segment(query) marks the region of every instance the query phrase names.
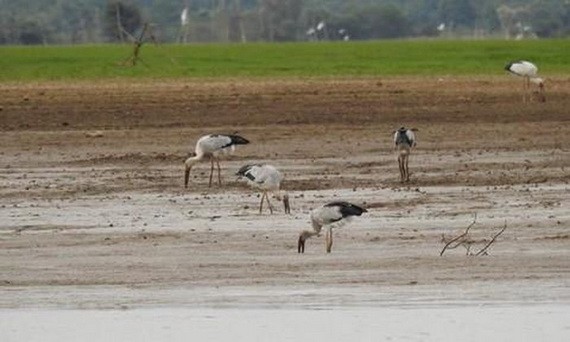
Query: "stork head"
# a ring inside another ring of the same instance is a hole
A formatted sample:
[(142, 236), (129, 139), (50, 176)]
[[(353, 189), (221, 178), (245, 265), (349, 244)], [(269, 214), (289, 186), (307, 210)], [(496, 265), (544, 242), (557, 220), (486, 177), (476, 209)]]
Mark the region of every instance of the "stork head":
[(300, 233), (298, 241), (298, 253), (304, 253), (305, 247), (305, 243), (307, 239), (313, 236), (317, 236), (321, 235), (319, 233), (315, 231), (311, 231), (305, 230)]
[(284, 206), (284, 210), (285, 214), (290, 214), (290, 210), (289, 195), (287, 192), (281, 191), (274, 196), (278, 199), (276, 200), (282, 201)]
[(190, 172), (192, 167), (197, 161), (196, 157), (194, 156), (189, 158), (184, 162), (185, 166), (184, 183), (185, 188), (189, 187), (188, 186)]
[(185, 167), (184, 182), (184, 187), (186, 188), (188, 187), (189, 177), (191, 169), (192, 166), (188, 166), (187, 163)]

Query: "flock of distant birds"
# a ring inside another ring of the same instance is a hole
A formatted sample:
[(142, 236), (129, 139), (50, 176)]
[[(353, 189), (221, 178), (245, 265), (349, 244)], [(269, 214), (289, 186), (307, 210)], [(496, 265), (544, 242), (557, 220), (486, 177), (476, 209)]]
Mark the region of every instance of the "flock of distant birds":
[[(313, 230), (304, 230), (299, 234), (298, 243), (298, 253), (304, 253), (306, 240), (311, 237), (320, 235), (323, 228), (325, 228), (325, 238), (326, 252), (330, 253), (332, 249), (333, 238), (332, 229), (341, 225), (349, 219), (355, 216), (360, 216), (368, 210), (346, 201), (333, 201), (311, 211), (310, 217)], [(209, 180), (209, 187), (211, 187), (216, 166), (218, 175), (218, 183), (221, 187), (221, 180), (220, 157), (235, 150), (236, 146), (248, 144), (248, 140), (236, 134), (210, 134), (201, 137), (196, 144), (194, 155), (185, 160), (185, 169), (184, 186), (188, 187), (191, 169), (198, 162), (209, 160), (211, 164)], [(269, 164), (248, 164), (237, 170), (236, 175), (246, 180), (250, 186), (261, 191), (261, 199), (259, 209), (259, 214), (263, 212), (264, 201), (266, 201), (271, 215), (274, 209), (269, 199), (269, 194), (273, 195), (276, 199), (283, 202), (285, 214), (290, 214), (289, 194), (281, 189), (281, 184), (284, 178), (283, 174), (275, 167)], [(417, 142), (415, 133), (418, 129), (402, 127), (395, 131), (393, 137), (394, 147), (397, 152), (401, 182), (408, 182), (410, 178), (408, 166), (408, 159)], [(536, 75), (538, 70), (533, 63), (526, 61), (512, 62), (505, 66), (505, 70), (522, 77), (524, 81), (523, 88), (523, 102), (532, 101), (531, 83), (538, 86), (539, 101), (544, 101), (544, 81)]]

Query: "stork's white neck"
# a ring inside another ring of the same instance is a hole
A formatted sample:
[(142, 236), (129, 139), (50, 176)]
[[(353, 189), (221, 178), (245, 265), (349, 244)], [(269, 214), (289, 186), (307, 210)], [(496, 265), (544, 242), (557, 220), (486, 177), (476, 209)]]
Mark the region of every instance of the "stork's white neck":
[(186, 159), (185, 164), (187, 167), (191, 167), (193, 165), (197, 162), (203, 159), (204, 158), (204, 154), (197, 154), (197, 155), (190, 157)]

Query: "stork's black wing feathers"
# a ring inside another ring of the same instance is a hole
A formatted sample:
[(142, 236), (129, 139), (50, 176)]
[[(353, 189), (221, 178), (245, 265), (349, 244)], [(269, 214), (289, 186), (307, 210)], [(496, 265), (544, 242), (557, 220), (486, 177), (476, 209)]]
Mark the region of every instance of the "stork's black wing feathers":
[(339, 207), (339, 211), (344, 219), (344, 217), (353, 216), (359, 216), (363, 213), (368, 211), (365, 209), (348, 202), (340, 201), (336, 201), (338, 202), (332, 202), (325, 205), (325, 207)]
[(251, 171), (253, 167), (257, 166), (261, 168), (262, 164), (249, 164), (240, 168), (236, 173), (237, 176), (249, 178), (248, 179), (255, 182), (256, 181), (255, 176)]
[(237, 176), (245, 176), (245, 174), (256, 164), (249, 164), (240, 168), (236, 173)]
[(231, 140), (231, 144), (234, 145), (244, 144), (248, 144), (249, 142), (248, 140), (238, 135), (227, 135), (229, 136)]
[(248, 140), (240, 136), (236, 135), (216, 134), (209, 135), (213, 138), (222, 137), (228, 138), (227, 143), (226, 143), (222, 146), (220, 146), (221, 149), (229, 147), (233, 145), (248, 144), (249, 142)]
[(407, 134), (408, 129), (401, 127), (397, 132), (396, 144), (398, 145), (403, 144), (412, 145), (412, 141), (410, 139)]

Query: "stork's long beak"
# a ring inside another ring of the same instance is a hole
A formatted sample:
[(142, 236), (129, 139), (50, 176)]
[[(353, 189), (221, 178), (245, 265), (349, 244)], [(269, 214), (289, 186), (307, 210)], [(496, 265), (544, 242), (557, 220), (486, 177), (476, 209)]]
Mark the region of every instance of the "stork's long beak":
[(189, 175), (191, 170), (191, 167), (186, 167), (185, 171), (184, 180), (184, 185), (186, 189), (188, 186), (189, 179)]
[(298, 253), (304, 253), (305, 245), (305, 243), (306, 239), (302, 236), (304, 235), (300, 235), (299, 237), (298, 244)]
[(290, 214), (291, 210), (290, 211), (289, 197), (288, 195), (284, 195), (283, 198), (284, 210), (285, 214)]

